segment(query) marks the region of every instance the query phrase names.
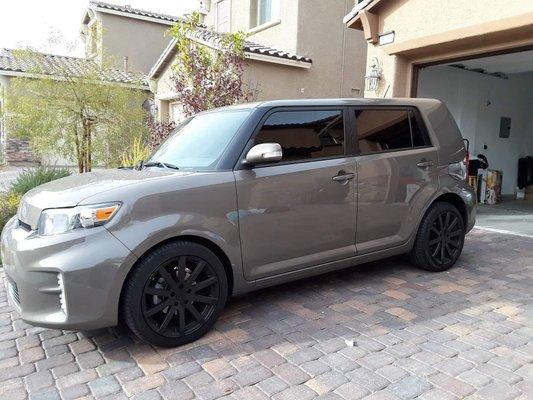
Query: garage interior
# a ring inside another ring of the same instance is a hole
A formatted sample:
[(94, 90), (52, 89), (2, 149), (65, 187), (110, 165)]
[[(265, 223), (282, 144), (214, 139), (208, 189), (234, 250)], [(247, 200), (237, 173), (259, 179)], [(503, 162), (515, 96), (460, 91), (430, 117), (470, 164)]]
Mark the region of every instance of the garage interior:
[[(464, 138), (468, 140), (470, 157), (475, 160), (479, 154), (484, 155), (488, 163), (488, 170), (501, 172), (501, 185), (496, 185), (495, 191), (501, 186), (501, 196), (491, 196), (497, 198), (496, 204), (481, 204), (478, 208), (478, 226), (486, 228), (533, 236), (533, 184), (532, 180), (533, 146), (533, 49), (444, 62), (436, 65), (419, 66), (416, 75), (416, 97), (437, 98), (445, 102), (455, 118)], [(476, 176), (480, 201), (484, 202), (483, 193), (488, 193), (485, 187), (481, 188), (482, 182), (487, 180), (471, 171), (471, 175)], [(493, 198), (484, 200), (489, 203), (493, 202)], [(495, 172), (493, 176), (500, 176)]]

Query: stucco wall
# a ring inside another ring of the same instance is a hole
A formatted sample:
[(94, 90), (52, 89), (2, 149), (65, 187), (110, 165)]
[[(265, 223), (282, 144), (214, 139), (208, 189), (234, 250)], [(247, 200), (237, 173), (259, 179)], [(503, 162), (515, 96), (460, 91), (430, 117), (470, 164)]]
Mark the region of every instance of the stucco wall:
[[(279, 23), (250, 35), (249, 40), (283, 50), (310, 57), (314, 61), (311, 69), (305, 69), (266, 62), (248, 60), (245, 76), (246, 82), (253, 88), (258, 88), (257, 100), (292, 98), (347, 97), (361, 97), (364, 89), (364, 75), (367, 47), (361, 32), (346, 28), (342, 21), (343, 16), (350, 10), (353, 4), (352, 0), (280, 0), (280, 8)], [(252, 0), (231, 0), (231, 31), (247, 31), (251, 26), (251, 17), (250, 5)], [(156, 99), (165, 99), (173, 94), (168, 67), (157, 83)], [(206, 25), (215, 26), (215, 0), (205, 20)], [(162, 103), (160, 108), (164, 117), (166, 105)]]
[[(508, 80), (446, 66), (437, 66), (424, 69), (420, 72), (418, 93), (420, 97), (434, 97), (444, 101), (455, 118), (464, 137), (470, 140), (470, 153), (476, 155), (480, 153), (487, 155), (491, 169), (503, 170), (503, 194), (514, 194), (516, 186), (518, 158), (528, 155), (533, 156), (533, 116), (531, 112), (533, 79), (533, 73), (510, 75)], [(499, 138), (500, 117), (511, 117), (511, 133), (509, 138)], [(487, 149), (482, 148), (486, 145)]]
[[(533, 1), (515, 0), (456, 0), (452, 1), (432, 0), (384, 0), (369, 12), (378, 17), (377, 35), (393, 31), (395, 35), (394, 43), (388, 45), (368, 44), (367, 72), (375, 57), (382, 67), (382, 78), (378, 91), (365, 93), (365, 97), (402, 97), (410, 95), (411, 76), (413, 64), (431, 62), (526, 45), (533, 42), (530, 32), (533, 19), (527, 16), (533, 15)], [(512, 29), (514, 33), (505, 33), (505, 29)]]
[(379, 28), (380, 32), (387, 32), (393, 30), (397, 33), (395, 43), (452, 30), (519, 15), (533, 11), (533, 2), (528, 0), (455, 0), (451, 1), (433, 0), (387, 0), (382, 8), (377, 9), (380, 19)]
[(361, 32), (346, 28), (342, 21), (345, 14), (349, 12), (353, 4), (352, 0), (306, 0), (300, 2), (298, 18), (297, 46), (296, 53), (307, 55), (313, 59), (313, 67), (302, 83), (303, 86), (313, 87), (316, 91), (324, 93), (322, 97), (362, 97), (364, 88), (364, 73), (366, 62), (366, 43)]
[[(280, 0), (280, 7), (279, 24), (272, 26), (267, 29), (255, 32), (250, 34), (249, 40), (277, 48), (287, 51), (296, 52), (297, 45), (298, 15), (298, 10), (301, 0)], [(247, 32), (255, 26), (252, 21), (251, 4), (251, 0), (230, 0), (231, 16), (230, 26), (232, 32), (242, 31)], [(216, 18), (215, 13), (217, 0), (213, 0), (210, 11), (206, 17), (205, 24), (209, 26), (215, 26), (215, 22)]]
[(123, 68), (123, 57), (127, 55), (130, 70), (144, 73), (148, 73), (170, 41), (170, 38), (164, 34), (170, 26), (147, 21), (137, 20), (109, 14), (99, 13), (99, 17), (102, 27), (102, 40), (104, 51), (112, 57), (117, 68)]

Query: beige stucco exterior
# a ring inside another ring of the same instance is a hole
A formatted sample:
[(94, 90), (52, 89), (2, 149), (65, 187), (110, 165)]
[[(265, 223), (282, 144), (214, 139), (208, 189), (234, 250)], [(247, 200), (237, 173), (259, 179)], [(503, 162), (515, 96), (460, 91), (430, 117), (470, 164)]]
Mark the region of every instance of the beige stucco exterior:
[[(311, 58), (313, 62), (310, 68), (294, 65), (285, 65), (277, 63), (275, 59), (268, 61), (248, 59), (245, 71), (245, 82), (256, 91), (256, 100), (295, 98), (362, 97), (363, 92), (365, 63), (366, 63), (366, 45), (362, 33), (346, 27), (342, 22), (342, 18), (352, 7), (352, 0), (279, 0), (279, 15), (263, 26), (255, 27), (252, 6), (256, 0), (230, 0), (230, 28), (232, 32), (240, 31), (249, 32), (248, 40), (260, 44)], [(169, 114), (168, 109), (174, 95), (171, 80), (171, 61), (153, 84), (153, 88), (161, 119), (166, 120)], [(216, 27), (216, 1), (213, 1), (204, 22), (209, 27)]]
[[(417, 71), (417, 66), (474, 56), (488, 54), (533, 46), (533, 1), (515, 0), (458, 0), (451, 1), (432, 0), (373, 0), (363, 9), (348, 19), (347, 26), (363, 31), (368, 42), (367, 71), (376, 58), (382, 70), (382, 77), (377, 91), (366, 92), (365, 97), (398, 97), (414, 95), (413, 78)], [(393, 31), (395, 36), (393, 43), (380, 46), (377, 42), (379, 35)]]
[[(96, 10), (90, 12), (89, 16), (83, 24), (82, 32), (90, 32), (90, 25), (95, 24), (97, 30), (96, 37), (96, 52), (92, 54), (86, 45), (86, 56), (100, 59), (104, 55), (109, 58), (108, 62), (120, 69), (124, 68), (124, 57), (128, 58), (128, 66), (129, 70), (147, 74), (171, 39), (165, 33), (172, 25), (163, 21), (154, 21), (113, 14)], [(85, 41), (90, 40), (90, 33), (82, 36)]]

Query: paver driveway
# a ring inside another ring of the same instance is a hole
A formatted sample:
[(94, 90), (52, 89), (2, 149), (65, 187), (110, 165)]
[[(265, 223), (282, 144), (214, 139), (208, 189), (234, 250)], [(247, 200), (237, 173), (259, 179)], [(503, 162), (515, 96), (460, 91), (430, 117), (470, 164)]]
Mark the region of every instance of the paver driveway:
[(92, 397), (160, 399), (211, 399), (224, 396), (248, 400), (272, 397), (276, 399), (345, 398), (393, 399), (398, 398), (448, 399), (465, 397), (494, 399), (533, 398), (533, 239), (476, 231), (469, 235), (459, 265), (448, 273), (436, 274), (417, 271), (402, 259), (394, 259), (273, 288), (232, 301), (213, 332), (195, 344), (175, 349), (156, 349), (105, 330), (91, 333), (71, 333), (30, 327), (20, 321), (7, 304), (5, 290), (0, 293), (0, 397), (7, 399), (27, 398), (42, 399)]

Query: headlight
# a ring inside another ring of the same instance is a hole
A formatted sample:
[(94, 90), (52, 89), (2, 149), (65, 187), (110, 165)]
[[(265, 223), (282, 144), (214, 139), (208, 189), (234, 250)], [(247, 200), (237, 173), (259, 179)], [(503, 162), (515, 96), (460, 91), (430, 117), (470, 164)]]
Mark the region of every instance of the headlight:
[(90, 228), (103, 225), (111, 219), (116, 213), (120, 206), (120, 203), (107, 203), (103, 204), (80, 206), (71, 208), (49, 209), (43, 210), (40, 217), (37, 230), (39, 235), (48, 236), (63, 233), (76, 229)]

